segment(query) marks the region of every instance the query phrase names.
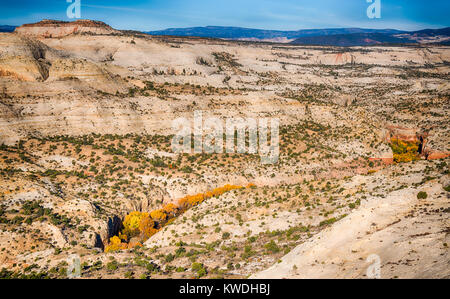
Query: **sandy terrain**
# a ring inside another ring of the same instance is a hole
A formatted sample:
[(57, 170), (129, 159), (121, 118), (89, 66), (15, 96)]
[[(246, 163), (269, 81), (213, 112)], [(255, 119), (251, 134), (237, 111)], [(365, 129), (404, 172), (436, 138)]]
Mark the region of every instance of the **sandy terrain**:
[[(450, 151), (449, 126), (449, 71), (450, 51), (448, 47), (427, 45), (404, 47), (319, 47), (192, 38), (156, 37), (136, 33), (115, 31), (107, 25), (88, 23), (77, 26), (45, 23), (0, 35), (0, 269), (5, 268), (5, 275), (23, 277), (38, 275), (66, 278), (68, 256), (78, 254), (83, 265), (82, 277), (186, 278), (193, 277), (226, 278), (299, 278), (322, 277), (362, 278), (373, 261), (366, 261), (371, 254), (379, 255), (382, 278), (449, 278), (448, 226), (449, 190), (448, 167)], [(240, 154), (177, 154), (172, 152), (173, 120), (179, 117), (194, 118), (194, 111), (202, 111), (204, 118), (217, 117), (221, 120), (238, 117), (280, 119), (280, 155), (277, 165), (264, 165), (258, 155)], [(125, 216), (133, 212), (151, 212), (188, 195), (203, 193), (228, 184), (246, 186), (251, 183), (255, 186), (232, 191), (207, 199), (180, 214), (134, 249), (104, 252), (123, 229)], [(412, 150), (403, 156), (395, 146), (396, 142), (408, 142)], [(418, 198), (419, 192), (426, 192), (425, 198)]]

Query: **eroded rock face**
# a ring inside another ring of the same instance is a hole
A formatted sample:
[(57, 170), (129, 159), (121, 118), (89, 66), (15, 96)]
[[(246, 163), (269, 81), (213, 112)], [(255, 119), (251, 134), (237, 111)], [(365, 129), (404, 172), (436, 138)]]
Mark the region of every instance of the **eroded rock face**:
[(98, 221), (95, 223), (97, 230), (93, 237), (92, 241), (92, 245), (98, 248), (102, 248), (103, 250), (104, 244), (108, 243), (110, 238), (115, 235), (117, 235), (122, 225), (122, 221), (117, 215), (113, 215), (104, 220)]
[(46, 55), (50, 48), (36, 40), (22, 36), (11, 34), (0, 34), (0, 77), (11, 77), (23, 81), (43, 81), (48, 78), (49, 68), (49, 64)]
[(119, 217), (115, 216), (114, 216), (108, 219), (108, 237), (115, 235), (119, 230), (121, 225), (121, 221)]
[(403, 141), (411, 142), (415, 142), (419, 141), (419, 129), (417, 128), (406, 128), (398, 126), (388, 126), (387, 128), (389, 132), (387, 136), (387, 138), (388, 142), (391, 138), (397, 138)]
[(388, 126), (387, 129), (388, 131), (385, 138), (388, 143), (391, 138), (401, 139), (400, 140), (408, 142), (415, 142), (419, 143), (419, 153), (424, 159), (431, 160), (436, 160), (445, 158), (450, 156), (450, 152), (440, 150), (446, 148), (442, 144), (439, 135), (434, 134), (434, 130), (425, 130), (418, 128), (406, 128), (399, 126)]
[[(41, 82), (54, 82), (55, 84), (72, 85), (76, 87), (65, 86), (62, 90), (67, 90), (85, 88), (99, 90), (112, 93), (125, 90), (125, 84), (118, 75), (114, 74), (102, 65), (93, 61), (72, 56), (63, 50), (58, 50), (50, 47), (37, 39), (18, 34), (4, 33), (0, 33), (0, 78), (4, 84), (0, 84), (0, 97), (7, 98), (9, 94), (14, 94), (15, 92), (30, 94), (32, 93), (30, 87), (33, 85), (23, 86), (22, 84)], [(47, 85), (40, 85), (45, 89), (52, 88)], [(41, 90), (35, 94), (43, 94)]]
[(15, 29), (15, 33), (16, 32), (23, 35), (44, 38), (54, 38), (61, 37), (73, 34), (78, 34), (85, 33), (99, 35), (117, 34), (121, 32), (115, 30), (106, 24), (102, 22), (98, 21), (86, 20), (78, 20), (73, 22), (69, 22), (52, 20), (44, 20), (37, 23), (31, 24), (25, 24)]

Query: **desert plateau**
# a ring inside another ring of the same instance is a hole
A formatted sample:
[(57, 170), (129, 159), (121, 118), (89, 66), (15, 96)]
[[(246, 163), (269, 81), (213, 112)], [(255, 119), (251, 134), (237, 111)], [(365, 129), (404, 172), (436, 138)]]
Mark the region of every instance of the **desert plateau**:
[[(78, 260), (81, 278), (365, 278), (375, 255), (383, 278), (450, 278), (450, 125), (450, 46), (438, 42), (344, 47), (187, 36), (153, 35), (135, 31), (115, 29), (101, 21), (81, 20), (70, 22), (44, 20), (18, 27), (12, 32), (0, 33), (0, 278), (67, 278), (74, 266), (71, 261)], [(218, 152), (176, 153), (172, 150), (173, 120), (180, 118), (191, 120), (199, 110), (205, 118), (224, 120), (228, 118), (279, 118), (279, 157), (275, 164), (263, 164), (258, 154)]]

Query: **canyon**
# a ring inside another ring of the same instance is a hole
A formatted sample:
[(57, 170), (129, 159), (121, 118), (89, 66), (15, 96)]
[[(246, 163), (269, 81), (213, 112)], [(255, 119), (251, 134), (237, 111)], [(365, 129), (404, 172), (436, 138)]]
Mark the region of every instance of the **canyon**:
[[(373, 253), (380, 257), (382, 278), (449, 278), (449, 172), (450, 51), (448, 46), (436, 44), (400, 46), (344, 47), (260, 43), (193, 37), (155, 36), (137, 32), (116, 30), (101, 22), (85, 20), (70, 23), (45, 20), (38, 23), (20, 26), (12, 33), (0, 33), (0, 270), (1, 277), (67, 277), (68, 259), (75, 253), (81, 260), (81, 278), (243, 278), (366, 277), (367, 257)], [(171, 123), (178, 118), (193, 119), (194, 111), (201, 111), (204, 119), (217, 118), (224, 123), (227, 118), (279, 119), (279, 158), (276, 164), (262, 164), (258, 155), (243, 153), (173, 153), (171, 145), (175, 132)], [(128, 247), (116, 250), (105, 250), (123, 230), (126, 217), (132, 213), (151, 213), (187, 197), (208, 192), (227, 185), (249, 186), (206, 197), (177, 215), (142, 243)]]

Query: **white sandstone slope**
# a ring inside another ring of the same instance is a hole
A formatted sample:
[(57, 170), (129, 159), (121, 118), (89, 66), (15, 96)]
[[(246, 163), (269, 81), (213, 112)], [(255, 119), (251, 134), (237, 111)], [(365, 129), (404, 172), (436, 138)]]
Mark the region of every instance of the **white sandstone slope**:
[[(354, 212), (295, 248), (277, 263), (265, 270), (250, 276), (257, 279), (280, 278), (362, 278), (366, 277), (367, 269), (376, 262), (367, 258), (373, 254), (378, 255), (381, 263), (381, 278), (450, 278), (450, 255), (447, 245), (450, 241), (449, 230), (448, 206), (449, 200), (447, 194), (443, 193), (443, 185), (436, 181), (424, 184), (418, 189), (411, 188), (394, 191), (390, 193), (384, 198), (370, 197)], [(428, 195), (427, 199), (417, 199), (418, 191), (425, 191)], [(442, 215), (446, 220), (442, 221)]]

